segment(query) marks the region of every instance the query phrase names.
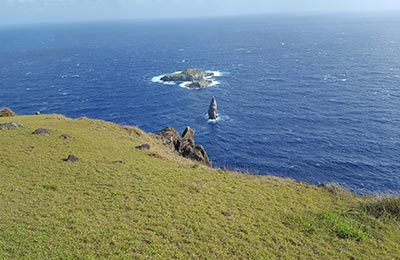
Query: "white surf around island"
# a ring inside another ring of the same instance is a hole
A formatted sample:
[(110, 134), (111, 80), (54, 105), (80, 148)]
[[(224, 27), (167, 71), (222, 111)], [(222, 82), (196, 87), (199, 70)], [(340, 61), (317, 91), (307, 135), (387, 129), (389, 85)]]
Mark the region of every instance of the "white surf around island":
[(210, 119), (207, 113), (205, 114), (204, 115), (204, 119), (208, 120), (207, 121), (207, 123), (211, 124), (215, 124), (219, 122), (228, 121), (230, 121), (230, 117), (222, 114), (219, 114), (217, 119)]
[[(164, 74), (162, 75), (156, 76), (151, 79), (152, 82), (154, 83), (158, 83), (166, 85), (176, 85), (176, 82), (170, 82), (162, 81), (161, 78), (162, 78), (166, 75), (168, 74)], [(173, 72), (176, 73), (180, 73), (183, 71), (175, 71), (177, 72)]]
[(224, 73), (220, 71), (215, 71), (209, 70), (205, 72), (209, 73), (213, 73), (214, 75), (207, 78), (217, 77), (219, 77), (223, 76)]
[[(190, 81), (180, 82), (171, 81), (167, 82), (160, 79), (169, 74), (164, 74), (162, 75), (156, 76), (151, 79), (152, 82), (166, 85), (177, 85), (179, 82), (179, 87), (180, 87), (191, 90), (195, 90), (196, 89), (189, 88), (188, 85), (193, 82)], [(211, 84), (207, 87), (211, 87), (216, 86), (221, 84), (220, 81), (215, 80), (216, 77), (221, 77), (225, 74), (224, 73), (220, 71), (216, 71), (208, 70), (205, 72), (209, 73), (213, 73), (213, 76), (206, 77), (204, 78), (211, 81)], [(180, 73), (183, 71), (177, 71), (171, 74)]]

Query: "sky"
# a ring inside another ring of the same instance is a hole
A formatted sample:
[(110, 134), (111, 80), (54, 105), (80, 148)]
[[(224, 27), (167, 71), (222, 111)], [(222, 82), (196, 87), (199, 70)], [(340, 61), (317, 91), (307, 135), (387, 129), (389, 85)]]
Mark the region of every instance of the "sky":
[(400, 0), (278, 0), (0, 0), (0, 25), (5, 24), (15, 24), (51, 22), (66, 22), (100, 20), (152, 19), (159, 18), (178, 18), (259, 14), (297, 14), (310, 13), (375, 12), (396, 11), (400, 11)]

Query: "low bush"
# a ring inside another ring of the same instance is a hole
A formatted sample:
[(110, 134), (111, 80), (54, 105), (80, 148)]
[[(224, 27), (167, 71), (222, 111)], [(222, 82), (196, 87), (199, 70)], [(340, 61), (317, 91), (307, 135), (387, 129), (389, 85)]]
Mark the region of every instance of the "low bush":
[(0, 117), (13, 117), (17, 115), (12, 111), (12, 110), (8, 108), (5, 108), (1, 110), (0, 113)]
[(399, 219), (400, 219), (400, 197), (390, 196), (386, 196), (388, 197), (376, 197), (371, 201), (367, 203), (366, 204), (366, 208), (367, 212), (379, 218), (382, 217), (393, 217)]
[(318, 186), (320, 187), (334, 195), (339, 196), (350, 196), (352, 195), (351, 191), (350, 191), (341, 185), (339, 184), (333, 183), (329, 183), (327, 184), (323, 184)]

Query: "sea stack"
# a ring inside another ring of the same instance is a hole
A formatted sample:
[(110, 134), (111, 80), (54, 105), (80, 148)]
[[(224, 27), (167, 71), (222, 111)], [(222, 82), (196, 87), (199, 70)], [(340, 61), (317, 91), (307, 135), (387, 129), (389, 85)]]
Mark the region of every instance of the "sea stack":
[(214, 120), (218, 119), (217, 104), (216, 99), (214, 96), (211, 101), (211, 103), (209, 107), (208, 113), (209, 119)]

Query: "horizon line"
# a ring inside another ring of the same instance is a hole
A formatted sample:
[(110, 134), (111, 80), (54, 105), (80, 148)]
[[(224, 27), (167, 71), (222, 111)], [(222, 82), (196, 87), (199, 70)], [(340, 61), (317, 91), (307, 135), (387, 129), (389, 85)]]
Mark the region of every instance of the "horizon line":
[(346, 17), (351, 16), (360, 18), (365, 17), (365, 18), (372, 17), (380, 17), (383, 15), (387, 15), (390, 17), (400, 14), (400, 10), (389, 10), (367, 11), (358, 11), (351, 10), (347, 11), (319, 11), (297, 12), (266, 12), (260, 13), (238, 14), (213, 15), (195, 16), (191, 16), (171, 17), (167, 16), (161, 17), (148, 17), (126, 18), (117, 19), (111, 18), (107, 19), (88, 19), (66, 20), (55, 20), (53, 21), (49, 20), (26, 22), (18, 22), (0, 23), (0, 28), (23, 27), (46, 25), (46, 26), (53, 25), (81, 24), (104, 23), (134, 22), (168, 21), (191, 21), (213, 19), (245, 18), (254, 17), (277, 18), (281, 17), (286, 18), (290, 17), (295, 18), (303, 18), (322, 17), (326, 16), (327, 18), (332, 17)]

